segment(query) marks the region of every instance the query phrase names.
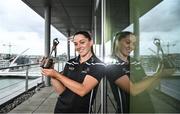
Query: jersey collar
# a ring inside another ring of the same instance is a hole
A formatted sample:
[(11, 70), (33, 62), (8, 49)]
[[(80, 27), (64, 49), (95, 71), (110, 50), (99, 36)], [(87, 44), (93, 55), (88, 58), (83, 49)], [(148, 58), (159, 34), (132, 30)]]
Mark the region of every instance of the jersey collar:
[[(90, 61), (90, 63), (94, 62), (94, 61), (96, 57), (94, 54), (88, 59), (88, 60), (83, 63), (88, 62), (89, 63)], [(78, 55), (75, 59), (76, 62), (80, 63), (80, 55)]]

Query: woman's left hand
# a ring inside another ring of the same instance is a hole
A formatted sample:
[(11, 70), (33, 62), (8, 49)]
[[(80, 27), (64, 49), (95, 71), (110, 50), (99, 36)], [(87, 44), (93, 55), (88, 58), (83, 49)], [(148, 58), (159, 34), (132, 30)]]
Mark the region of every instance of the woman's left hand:
[(42, 75), (54, 78), (56, 78), (59, 73), (55, 70), (53, 69), (42, 69), (41, 72)]

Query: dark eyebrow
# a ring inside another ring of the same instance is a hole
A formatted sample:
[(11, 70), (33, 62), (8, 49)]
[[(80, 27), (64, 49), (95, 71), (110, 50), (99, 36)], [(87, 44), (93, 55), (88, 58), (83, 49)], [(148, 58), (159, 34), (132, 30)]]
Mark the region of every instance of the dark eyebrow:
[(81, 39), (83, 40), (79, 40), (82, 41), (86, 41), (86, 39)]

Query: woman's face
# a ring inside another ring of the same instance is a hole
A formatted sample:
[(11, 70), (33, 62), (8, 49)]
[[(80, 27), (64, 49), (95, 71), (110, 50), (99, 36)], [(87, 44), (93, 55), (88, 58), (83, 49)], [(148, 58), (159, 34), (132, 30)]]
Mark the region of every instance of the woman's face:
[(83, 57), (87, 55), (89, 53), (91, 53), (91, 47), (93, 44), (92, 39), (91, 41), (87, 40), (89, 39), (87, 38), (83, 35), (81, 34), (76, 35), (74, 37), (74, 41), (75, 49), (79, 54), (82, 58)]
[(119, 43), (119, 50), (122, 55), (126, 57), (130, 55), (130, 53), (135, 49), (136, 37), (134, 35), (131, 35), (127, 36), (127, 37), (120, 40)]

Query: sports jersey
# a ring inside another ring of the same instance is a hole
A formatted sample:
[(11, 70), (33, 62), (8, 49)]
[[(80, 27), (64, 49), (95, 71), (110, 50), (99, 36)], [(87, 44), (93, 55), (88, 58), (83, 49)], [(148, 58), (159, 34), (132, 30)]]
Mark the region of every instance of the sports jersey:
[[(130, 112), (137, 113), (153, 113), (155, 112), (151, 98), (149, 92), (146, 90), (141, 93), (135, 96), (131, 96), (130, 99)], [(130, 73), (130, 79), (133, 83), (137, 83), (143, 80), (146, 76), (146, 74), (140, 62), (133, 58), (131, 58)]]
[(113, 93), (116, 101), (117, 101), (117, 106), (118, 110), (117, 111), (122, 113), (126, 113), (130, 112), (134, 113), (147, 112), (154, 112), (153, 104), (152, 103), (149, 93), (146, 91), (143, 92), (135, 96), (132, 96), (127, 93), (119, 87), (114, 83), (116, 80), (122, 76), (127, 75), (133, 83), (138, 83), (138, 82), (143, 80), (146, 75), (144, 70), (139, 62), (133, 58), (128, 57), (128, 59), (130, 62), (130, 64), (118, 58), (116, 58), (116, 62), (112, 64), (107, 66), (107, 73), (106, 75), (108, 80), (109, 80), (111, 87)]
[[(90, 76), (94, 77), (99, 83), (102, 77), (103, 77), (104, 73), (103, 74), (105, 67), (104, 65), (94, 54), (90, 59), (83, 63), (80, 63), (80, 58), (79, 56), (73, 59), (69, 60), (66, 64), (64, 69), (63, 74), (64, 75), (71, 79), (80, 83), (82, 83), (87, 75), (92, 75)], [(90, 111), (91, 110), (91, 106), (93, 103), (97, 90), (98, 84), (96, 87), (84, 96), (82, 97), (71, 91), (70, 89), (66, 88), (64, 92), (59, 96), (55, 109), (55, 113), (61, 113), (65, 112), (72, 113), (86, 113)]]
[(107, 65), (106, 69), (107, 73), (106, 74), (107, 78), (110, 83), (111, 89), (113, 93), (115, 100), (117, 104), (117, 113), (128, 113), (129, 111), (129, 95), (128, 93), (124, 91), (115, 84), (115, 81), (122, 76), (126, 75), (129, 76), (130, 76), (129, 73), (129, 64), (126, 62), (122, 60), (117, 57), (114, 59), (113, 59), (112, 63), (108, 65)]

